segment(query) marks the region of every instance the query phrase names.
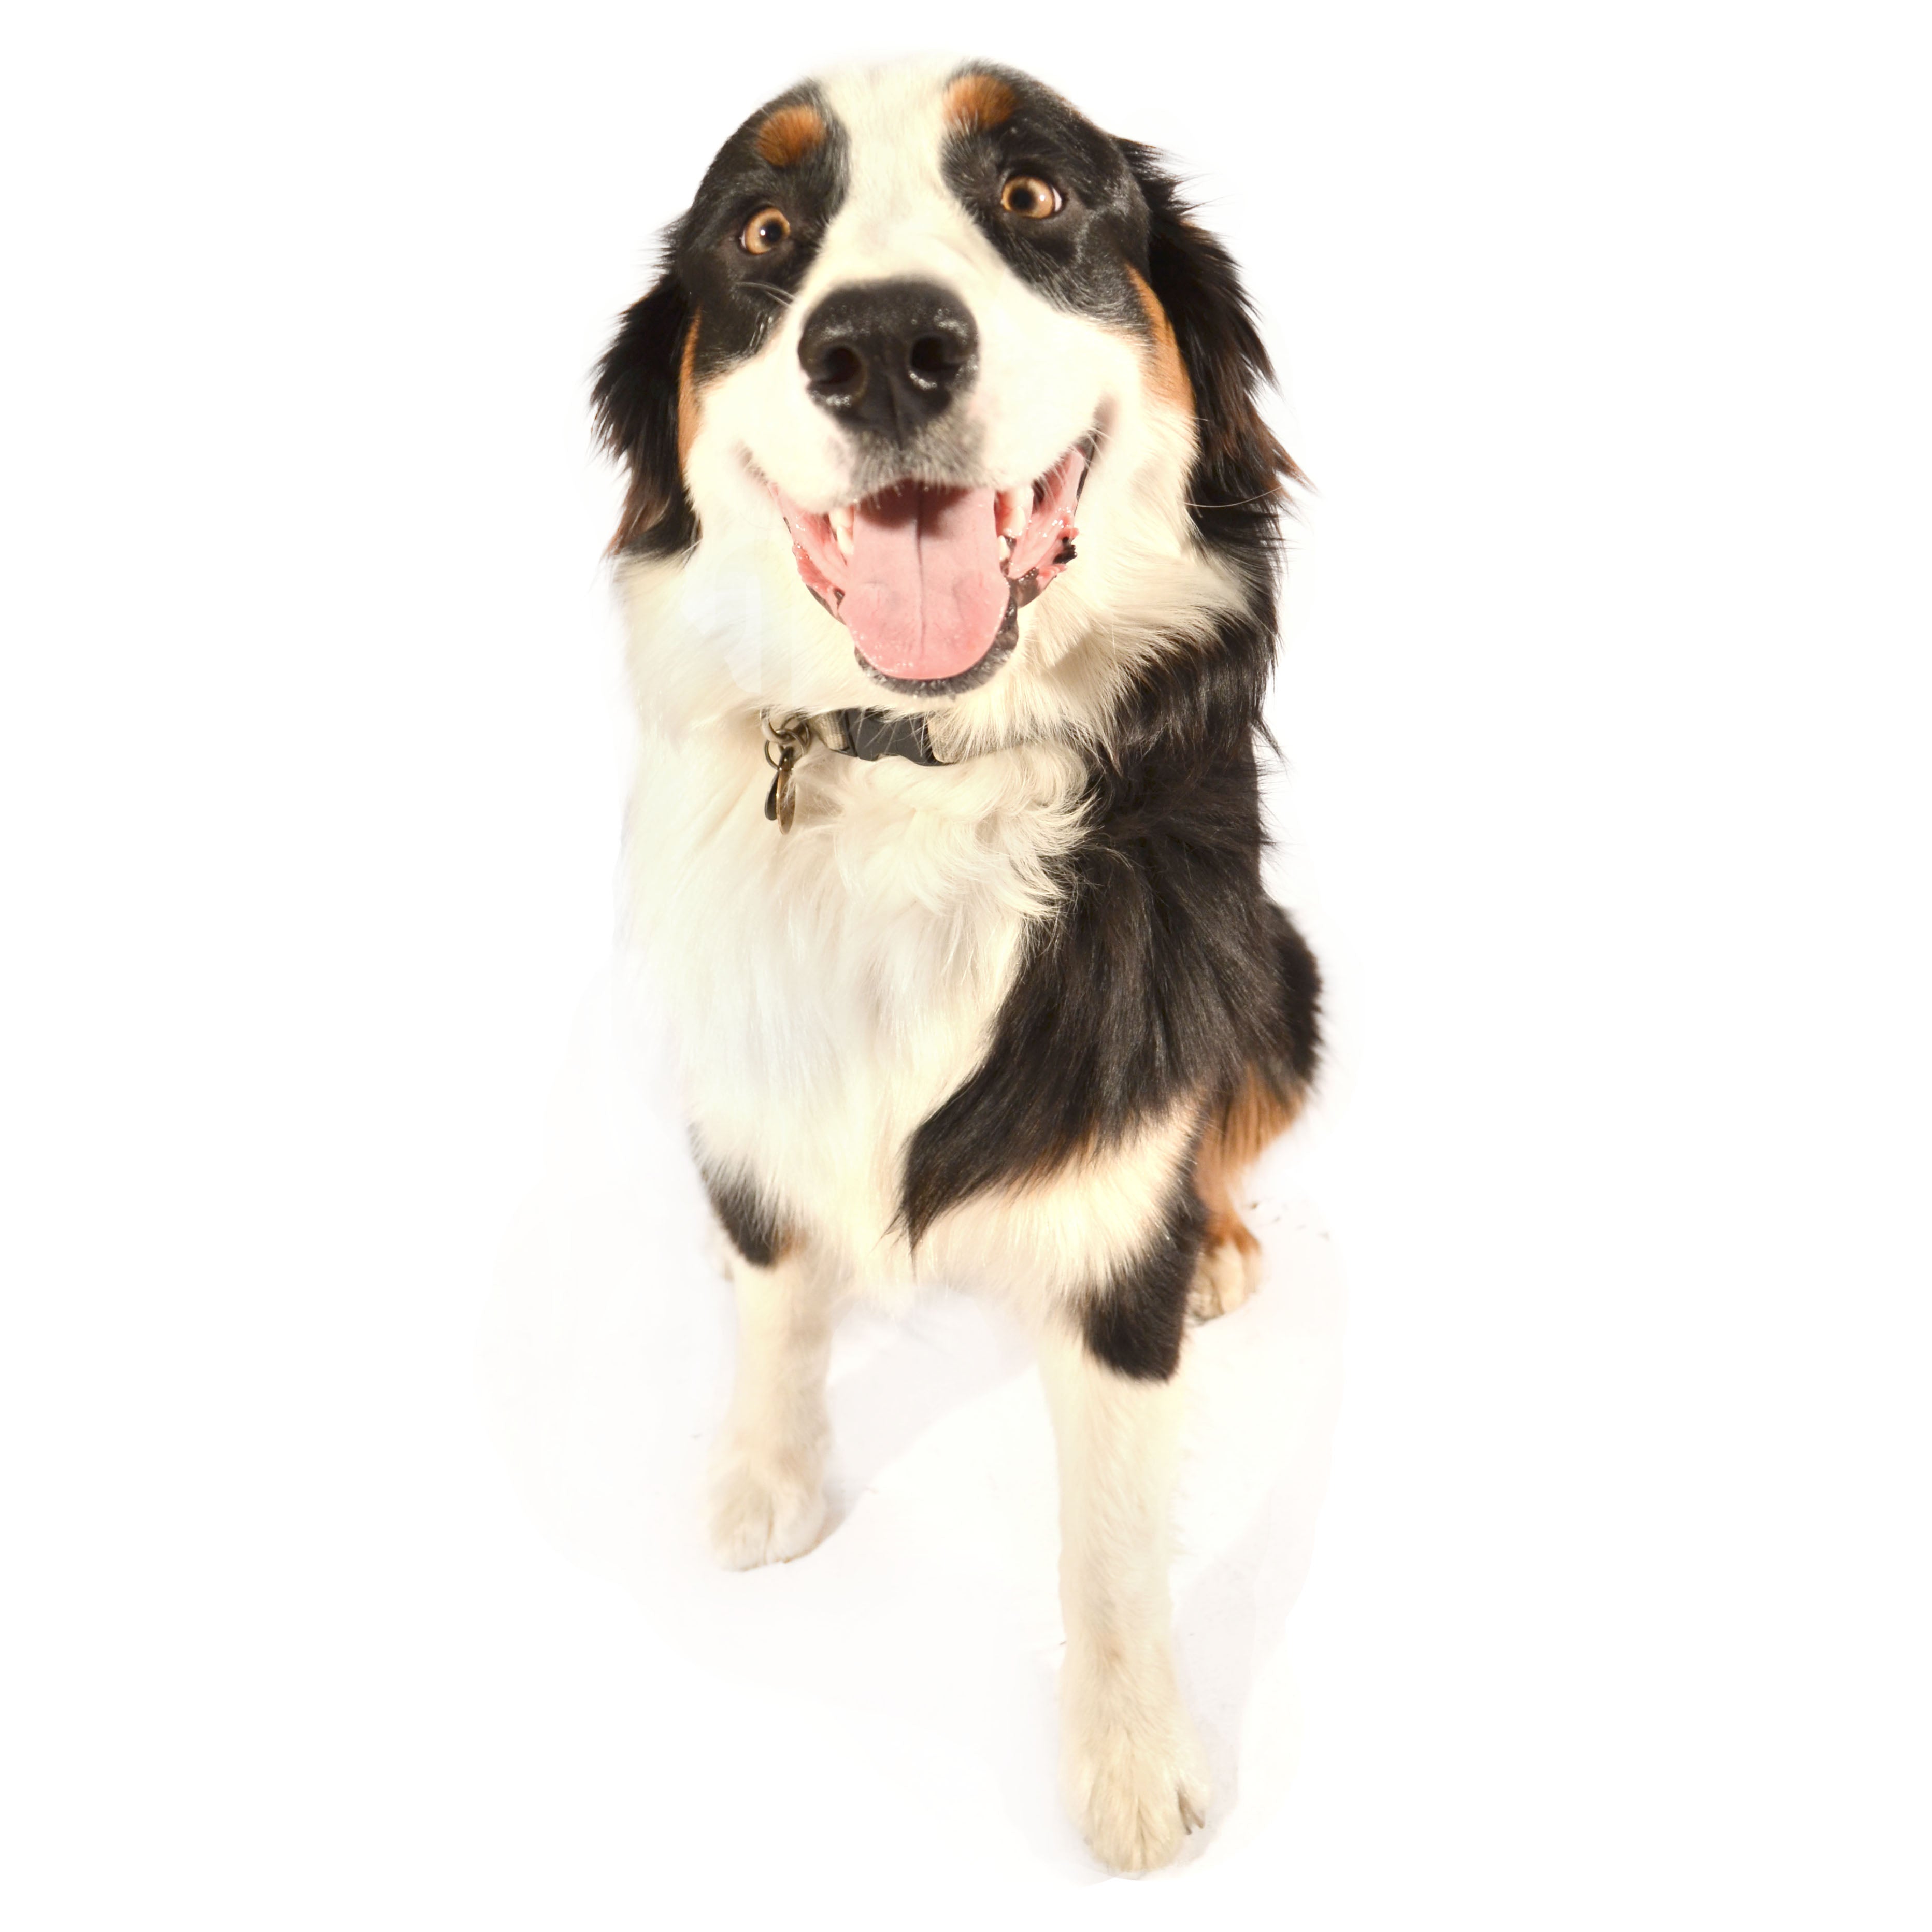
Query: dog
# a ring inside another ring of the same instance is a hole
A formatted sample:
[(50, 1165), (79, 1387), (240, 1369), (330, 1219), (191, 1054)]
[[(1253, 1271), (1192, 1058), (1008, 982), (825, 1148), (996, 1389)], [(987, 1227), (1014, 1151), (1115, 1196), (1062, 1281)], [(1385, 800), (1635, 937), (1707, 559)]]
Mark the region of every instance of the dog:
[(1280, 516), (1299, 473), (1257, 407), (1270, 368), (1234, 267), (1152, 148), (1106, 134), (1037, 80), (999, 66), (919, 64), (805, 83), (758, 110), (720, 149), (596, 374), (596, 419), (628, 478), (614, 554), (640, 738), (623, 857), (626, 938), (671, 1014), (694, 1156), (730, 1256), (740, 1346), (709, 1503), (716, 1552), (736, 1568), (802, 1556), (824, 1531), (827, 1361), (838, 1305), (943, 1280), (1003, 1300), (1035, 1336), (1058, 1443), (1063, 1539), (1062, 1775), (1070, 1807), (1097, 1858), (1124, 1871), (1162, 1865), (1208, 1815), (1209, 1782), (1172, 1662), (1166, 1528), (1187, 1321), (1228, 1312), (1256, 1287), (1260, 1254), (1235, 1205), (1241, 1172), (1297, 1114), (1317, 1070), (1320, 980), (1308, 945), (1264, 890), (1258, 745), (1274, 650)]

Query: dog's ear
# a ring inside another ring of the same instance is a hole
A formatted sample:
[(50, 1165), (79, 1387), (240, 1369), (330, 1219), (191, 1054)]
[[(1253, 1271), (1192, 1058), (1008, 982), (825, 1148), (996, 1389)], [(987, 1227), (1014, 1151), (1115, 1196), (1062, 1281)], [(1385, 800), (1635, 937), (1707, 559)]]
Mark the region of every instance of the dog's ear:
[(1219, 241), (1198, 226), (1156, 150), (1125, 140), (1118, 142), (1146, 201), (1149, 214), (1148, 280), (1167, 316), (1194, 394), (1199, 452), (1188, 493), (1203, 538), (1222, 537), (1233, 549), (1271, 548), (1276, 517), (1287, 505), (1287, 485), (1306, 480), (1260, 414), (1258, 392), (1273, 380), (1273, 370), (1234, 262)]
[(622, 519), (610, 547), (612, 554), (668, 556), (691, 547), (698, 537), (697, 520), (684, 488), (680, 458), (680, 424), (684, 358), (692, 320), (688, 299), (668, 262), (656, 286), (626, 311), (614, 341), (598, 367), (592, 402), (601, 439), (608, 452), (626, 466), (629, 480)]

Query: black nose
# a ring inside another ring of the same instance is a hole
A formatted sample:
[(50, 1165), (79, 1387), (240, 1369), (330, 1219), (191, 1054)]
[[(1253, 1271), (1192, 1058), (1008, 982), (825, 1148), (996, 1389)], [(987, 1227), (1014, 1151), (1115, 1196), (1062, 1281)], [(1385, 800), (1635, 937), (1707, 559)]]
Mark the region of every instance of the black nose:
[(972, 318), (957, 299), (936, 284), (912, 280), (893, 280), (845, 287), (826, 296), (806, 320), (798, 352), (813, 397), (824, 409), (854, 428), (904, 441), (944, 411), (956, 392), (968, 386), (976, 364), (977, 334)]

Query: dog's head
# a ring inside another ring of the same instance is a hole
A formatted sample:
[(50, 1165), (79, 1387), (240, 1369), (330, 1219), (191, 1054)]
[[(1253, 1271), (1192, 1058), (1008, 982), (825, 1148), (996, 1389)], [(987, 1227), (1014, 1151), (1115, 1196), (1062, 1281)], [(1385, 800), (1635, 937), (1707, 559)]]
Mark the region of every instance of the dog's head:
[(1190, 220), (1150, 150), (1108, 136), (1040, 83), (1003, 68), (892, 68), (802, 86), (759, 110), (725, 143), (668, 240), (662, 278), (628, 313), (599, 371), (596, 400), (604, 437), (630, 472), (616, 551), (638, 572), (676, 573), (683, 615), (732, 647), (731, 631), (758, 633), (756, 673), (734, 672), (764, 699), (820, 705), (878, 704), (914, 710), (1060, 672), (1085, 647), (1106, 658), (1081, 675), (1105, 688), (1136, 655), (1209, 632), (1224, 614), (1270, 602), (1275, 514), (1291, 465), (1255, 407), (1268, 364), (1229, 260)]

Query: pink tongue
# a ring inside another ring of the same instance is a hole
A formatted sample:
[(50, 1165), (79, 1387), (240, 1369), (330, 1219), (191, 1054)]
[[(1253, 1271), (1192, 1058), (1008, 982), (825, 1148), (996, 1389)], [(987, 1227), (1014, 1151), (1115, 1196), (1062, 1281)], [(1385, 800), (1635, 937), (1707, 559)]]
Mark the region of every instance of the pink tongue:
[(1002, 569), (994, 490), (950, 489), (907, 484), (857, 503), (844, 600), (838, 610), (859, 650), (875, 668), (890, 676), (929, 681), (958, 675), (978, 663), (991, 647), (1006, 616), (1011, 587)]

